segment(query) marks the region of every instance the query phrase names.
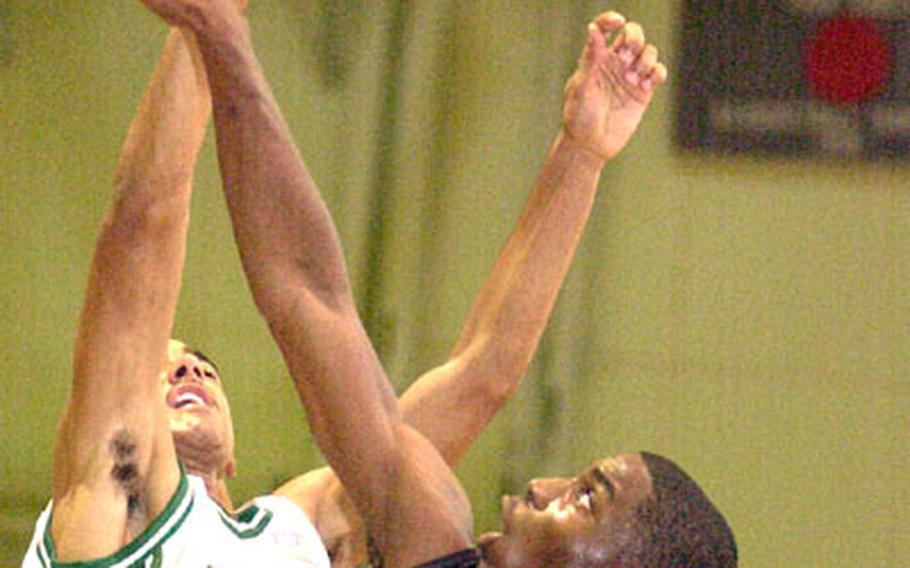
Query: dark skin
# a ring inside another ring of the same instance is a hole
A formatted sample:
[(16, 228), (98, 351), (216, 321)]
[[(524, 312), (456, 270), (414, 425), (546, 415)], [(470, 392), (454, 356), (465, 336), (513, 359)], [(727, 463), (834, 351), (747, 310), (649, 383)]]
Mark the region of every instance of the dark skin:
[(503, 497), (502, 516), (502, 532), (485, 534), (480, 540), (485, 566), (530, 568), (549, 566), (598, 566), (610, 561), (626, 539), (637, 508), (652, 494), (651, 477), (640, 455), (636, 453), (596, 461), (575, 477), (536, 479), (531, 481), (524, 497)]

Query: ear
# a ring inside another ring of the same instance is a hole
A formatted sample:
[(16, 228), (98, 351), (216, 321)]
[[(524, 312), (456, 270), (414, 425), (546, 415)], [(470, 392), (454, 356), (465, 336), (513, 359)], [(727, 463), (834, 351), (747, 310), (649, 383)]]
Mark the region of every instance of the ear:
[(225, 476), (232, 479), (236, 477), (236, 462), (234, 458), (231, 458), (225, 466)]

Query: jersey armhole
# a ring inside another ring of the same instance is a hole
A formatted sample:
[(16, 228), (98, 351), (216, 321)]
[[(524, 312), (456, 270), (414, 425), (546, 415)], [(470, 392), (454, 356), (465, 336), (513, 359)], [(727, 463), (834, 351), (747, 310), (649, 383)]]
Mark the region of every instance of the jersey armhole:
[(35, 551), (42, 566), (58, 568), (111, 568), (119, 566), (130, 566), (150, 556), (166, 542), (181, 526), (193, 508), (194, 500), (193, 494), (189, 489), (189, 484), (185, 469), (181, 462), (179, 483), (175, 492), (162, 512), (144, 529), (140, 535), (118, 551), (101, 559), (63, 563), (56, 560), (56, 553), (50, 531), (53, 512), (53, 501), (48, 506), (49, 512), (42, 537)]

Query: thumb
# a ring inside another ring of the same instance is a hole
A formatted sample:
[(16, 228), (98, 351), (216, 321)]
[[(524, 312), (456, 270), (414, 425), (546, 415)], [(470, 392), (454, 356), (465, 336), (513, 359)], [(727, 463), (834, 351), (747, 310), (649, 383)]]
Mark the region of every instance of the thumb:
[(594, 72), (598, 64), (602, 61), (607, 49), (606, 41), (602, 33), (596, 24), (592, 22), (588, 25), (587, 32), (587, 40), (578, 65), (579, 69), (583, 75), (587, 76)]

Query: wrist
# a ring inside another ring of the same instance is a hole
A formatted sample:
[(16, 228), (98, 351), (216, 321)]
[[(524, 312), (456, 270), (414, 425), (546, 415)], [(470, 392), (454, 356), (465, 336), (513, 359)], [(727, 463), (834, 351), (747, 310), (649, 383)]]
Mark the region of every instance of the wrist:
[(563, 127), (559, 133), (553, 147), (553, 151), (565, 154), (583, 166), (599, 170), (602, 169), (608, 160), (608, 158), (599, 153), (596, 149), (581, 142), (575, 138)]
[(187, 23), (185, 27), (191, 30), (199, 45), (206, 44), (217, 44), (243, 42), (248, 42), (249, 32), (245, 16), (239, 3), (230, 2), (220, 5), (211, 5), (206, 9), (200, 9), (191, 22)]

